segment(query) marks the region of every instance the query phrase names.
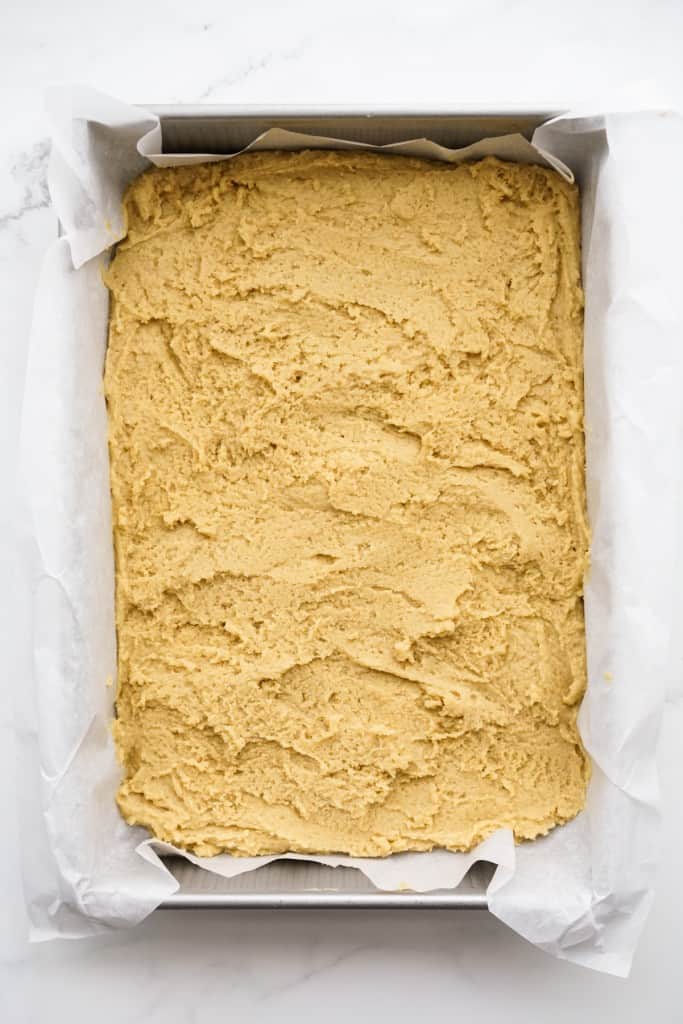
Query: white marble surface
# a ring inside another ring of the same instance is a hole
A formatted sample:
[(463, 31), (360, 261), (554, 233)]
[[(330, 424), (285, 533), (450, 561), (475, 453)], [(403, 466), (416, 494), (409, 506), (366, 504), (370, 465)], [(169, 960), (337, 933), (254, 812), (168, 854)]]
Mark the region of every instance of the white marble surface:
[(32, 298), (43, 251), (54, 235), (55, 222), (47, 206), (45, 171), (48, 148), (41, 96), (47, 83), (79, 80), (133, 101), (447, 104), (517, 102), (531, 104), (571, 103), (651, 77), (675, 106), (683, 107), (683, 72), (679, 69), (683, 8), (678, 0), (579, 0), (567, 5), (538, 0), (431, 3), (268, 3), (258, 0), (244, 6), (213, 0), (92, 3), (5, 0), (0, 9), (0, 476), (6, 482), (0, 507), (0, 626), (4, 685), (0, 690), (0, 899), (0, 1022), (212, 1022), (247, 1013), (260, 1022), (318, 1015), (332, 1022), (381, 1014), (400, 1020), (476, 1015), (476, 1020), (518, 1022), (591, 1020), (672, 1023), (682, 1019), (678, 963), (683, 891), (672, 847), (683, 842), (678, 788), (683, 778), (683, 706), (669, 706), (661, 746), (666, 839), (659, 892), (629, 980), (621, 981), (550, 960), (484, 914), (274, 914), (158, 913), (136, 930), (95, 941), (28, 946), (16, 840), (15, 801), (23, 783), (14, 770), (10, 725), (10, 687), (21, 686), (27, 671), (27, 587), (9, 530), (20, 403)]

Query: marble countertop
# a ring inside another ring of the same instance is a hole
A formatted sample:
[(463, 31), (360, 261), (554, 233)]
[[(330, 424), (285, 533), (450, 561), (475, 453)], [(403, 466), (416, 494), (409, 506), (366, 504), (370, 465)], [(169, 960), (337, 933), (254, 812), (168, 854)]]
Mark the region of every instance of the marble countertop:
[(0, 857), (0, 1022), (115, 1022), (210, 1022), (250, 1013), (257, 1021), (286, 1020), (316, 1014), (331, 1022), (381, 1015), (398, 1021), (445, 1016), (513, 1022), (595, 1020), (673, 1022), (681, 1019), (677, 999), (683, 893), (674, 850), (683, 840), (678, 786), (683, 778), (683, 706), (669, 705), (660, 748), (665, 817), (665, 847), (658, 895), (628, 981), (621, 981), (549, 959), (485, 913), (420, 912), (410, 913), (159, 912), (135, 930), (91, 941), (28, 946), (16, 840), (16, 794), (22, 795), (12, 753), (10, 691), (28, 672), (26, 581), (9, 530), (21, 394), (32, 300), (43, 252), (56, 233), (44, 179), (49, 151), (42, 96), (47, 84), (78, 80), (137, 103), (199, 102), (438, 105), (517, 103), (529, 106), (567, 105), (651, 78), (671, 104), (683, 108), (683, 73), (680, 68), (683, 8), (677, 0), (576, 1), (563, 7), (540, 0), (433, 3), (280, 3), (261, 0), (242, 6), (209, 0), (81, 5), (74, 0), (7, 0), (0, 13), (0, 455), (8, 499), (0, 503), (0, 630), (6, 686), (0, 688), (0, 808), (3, 836)]

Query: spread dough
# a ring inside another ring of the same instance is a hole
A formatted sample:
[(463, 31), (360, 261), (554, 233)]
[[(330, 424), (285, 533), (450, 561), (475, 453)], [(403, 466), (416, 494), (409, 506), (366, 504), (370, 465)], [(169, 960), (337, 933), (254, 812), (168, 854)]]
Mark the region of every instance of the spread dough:
[(125, 773), (117, 799), (125, 820), (200, 854), (299, 851), (383, 855), (400, 850), (467, 849), (501, 826), (513, 827), (517, 839), (533, 838), (575, 815), (583, 805), (589, 769), (574, 720), (585, 682), (582, 577), (587, 563), (582, 412), (582, 308), (577, 191), (550, 170), (489, 160), (457, 167), (386, 155), (320, 152), (248, 154), (221, 164), (149, 171), (131, 185), (125, 201), (129, 229), (106, 275), (112, 301), (106, 374), (116, 555), (119, 680), (115, 737)]

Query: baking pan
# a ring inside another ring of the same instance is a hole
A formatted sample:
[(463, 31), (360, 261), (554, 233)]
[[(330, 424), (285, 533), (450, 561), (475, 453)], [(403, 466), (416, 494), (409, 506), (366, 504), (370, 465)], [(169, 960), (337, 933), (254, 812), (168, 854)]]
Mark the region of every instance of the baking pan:
[(164, 863), (180, 883), (180, 889), (161, 904), (161, 909), (278, 909), (301, 910), (324, 909), (382, 909), (487, 909), (486, 890), (496, 867), (484, 861), (475, 864), (457, 889), (431, 891), (426, 893), (406, 892), (384, 892), (373, 886), (361, 872), (347, 868), (330, 868), (314, 862), (280, 860), (232, 879), (226, 879), (196, 867), (181, 857), (164, 857)]
[[(485, 137), (519, 133), (530, 139), (536, 127), (557, 114), (560, 110), (481, 109), (438, 109), (409, 111), (384, 108), (311, 108), (205, 105), (163, 106), (152, 104), (143, 106), (160, 117), (163, 153), (235, 153), (268, 128), (279, 127), (298, 132), (379, 145), (415, 138), (427, 138), (449, 148), (460, 148)], [(165, 864), (180, 884), (177, 892), (162, 903), (161, 909), (379, 909), (487, 909), (486, 891), (495, 867), (483, 861), (475, 864), (457, 889), (426, 892), (385, 892), (377, 889), (358, 871), (346, 868), (331, 868), (312, 862), (281, 860), (229, 880), (197, 867), (181, 857), (164, 857)]]

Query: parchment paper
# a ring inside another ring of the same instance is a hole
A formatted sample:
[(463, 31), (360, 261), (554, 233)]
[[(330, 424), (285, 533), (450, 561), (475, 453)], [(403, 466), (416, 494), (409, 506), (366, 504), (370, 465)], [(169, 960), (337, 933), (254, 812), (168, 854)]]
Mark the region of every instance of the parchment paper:
[[(387, 151), (456, 162), (492, 153), (507, 159), (550, 164), (570, 179), (575, 172), (582, 187), (588, 504), (593, 540), (585, 597), (589, 682), (579, 719), (582, 737), (595, 765), (585, 812), (547, 837), (514, 848), (511, 833), (502, 829), (469, 855), (441, 851), (368, 860), (340, 857), (297, 858), (360, 868), (377, 887), (425, 890), (456, 886), (474, 861), (481, 858), (499, 865), (488, 891), (490, 910), (533, 943), (556, 956), (625, 976), (651, 900), (659, 843), (656, 743), (666, 688), (674, 681), (677, 564), (680, 556), (683, 354), (678, 250), (683, 233), (683, 202), (676, 178), (683, 153), (683, 121), (675, 114), (565, 115), (537, 129), (532, 144), (519, 136), (488, 139), (456, 152), (421, 139), (381, 148)], [(110, 733), (116, 671), (112, 547), (105, 408), (101, 382), (106, 341), (108, 296), (99, 274), (109, 248), (123, 233), (121, 198), (125, 185), (148, 165), (196, 162), (226, 157), (160, 155), (160, 130), (155, 116), (88, 90), (63, 88), (50, 96), (54, 145), (49, 178), (54, 207), (65, 233), (47, 253), (36, 299), (24, 403), (21, 468), (27, 515), (23, 540), (34, 576), (34, 678), (17, 686), (26, 889), (34, 939), (81, 936), (139, 922), (178, 886), (156, 854), (171, 849), (121, 821), (114, 800), (119, 774)], [(298, 135), (277, 129), (266, 133), (247, 148), (356, 148), (358, 144)], [(273, 859), (222, 856), (191, 861), (228, 878)]]

